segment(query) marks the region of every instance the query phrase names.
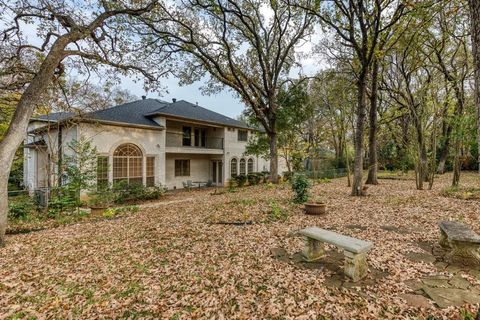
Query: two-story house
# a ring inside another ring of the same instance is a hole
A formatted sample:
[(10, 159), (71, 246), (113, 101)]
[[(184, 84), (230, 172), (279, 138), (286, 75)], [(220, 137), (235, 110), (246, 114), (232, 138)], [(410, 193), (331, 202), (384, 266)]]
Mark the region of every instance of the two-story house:
[(183, 100), (170, 102), (144, 98), (144, 99), (93, 112), (80, 116), (67, 113), (53, 113), (31, 119), (28, 136), (24, 145), (24, 182), (29, 191), (58, 185), (58, 161), (71, 151), (68, 147), (70, 142), (82, 138), (90, 141), (97, 151), (97, 182), (114, 184), (119, 181), (142, 183), (147, 186), (162, 184), (170, 189), (183, 187), (183, 182), (210, 182), (216, 185), (223, 185), (234, 175), (269, 170), (269, 162), (259, 157), (245, 155), (245, 147), (253, 130), (241, 122)]

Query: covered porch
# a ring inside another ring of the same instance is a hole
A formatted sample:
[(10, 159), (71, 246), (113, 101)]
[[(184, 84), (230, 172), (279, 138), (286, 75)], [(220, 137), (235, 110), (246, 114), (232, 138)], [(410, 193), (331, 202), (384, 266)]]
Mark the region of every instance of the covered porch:
[(195, 186), (209, 184), (216, 186), (222, 186), (224, 183), (224, 172), (223, 155), (213, 154), (197, 154), (175, 153), (167, 153), (165, 161), (166, 171), (165, 182), (167, 187), (170, 189), (179, 189), (184, 188), (184, 183), (191, 182), (195, 188)]

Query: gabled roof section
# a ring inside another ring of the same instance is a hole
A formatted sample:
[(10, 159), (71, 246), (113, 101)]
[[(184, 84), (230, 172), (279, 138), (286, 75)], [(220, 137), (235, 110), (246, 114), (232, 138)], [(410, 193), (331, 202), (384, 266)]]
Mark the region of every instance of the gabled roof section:
[(155, 115), (209, 123), (218, 125), (249, 129), (254, 129), (239, 121), (183, 100), (177, 101), (171, 103), (156, 99), (143, 99), (123, 104), (106, 109), (83, 114), (77, 114), (70, 112), (64, 112), (52, 113), (32, 118), (32, 121), (59, 122), (70, 120), (90, 122), (98, 121), (99, 123), (119, 125), (144, 127), (158, 129), (164, 129), (164, 127), (152, 119)]
[(93, 112), (86, 114), (83, 118), (102, 121), (118, 122), (128, 124), (161, 127), (157, 122), (145, 116), (146, 115), (169, 103), (155, 99), (143, 99), (102, 110)]
[(192, 120), (212, 123), (221, 125), (228, 126), (243, 128), (250, 128), (249, 126), (237, 120), (228, 117), (191, 103), (184, 100), (180, 100), (172, 103), (168, 103), (154, 111), (145, 116), (152, 116), (159, 115), (177, 117)]

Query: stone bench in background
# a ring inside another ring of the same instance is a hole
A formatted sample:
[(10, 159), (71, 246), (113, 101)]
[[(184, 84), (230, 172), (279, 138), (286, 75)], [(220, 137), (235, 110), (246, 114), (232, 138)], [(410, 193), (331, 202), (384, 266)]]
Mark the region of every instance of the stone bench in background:
[(480, 236), (476, 233), (468, 226), (456, 221), (443, 221), (438, 224), (441, 232), (440, 245), (448, 251), (446, 258), (447, 261), (473, 266), (480, 266)]
[(295, 232), (296, 235), (304, 236), (306, 244), (302, 254), (306, 261), (314, 261), (319, 259), (325, 255), (323, 244), (328, 243), (344, 249), (345, 261), (344, 270), (345, 274), (351, 278), (355, 282), (365, 277), (368, 270), (368, 266), (366, 260), (366, 253), (373, 247), (373, 243), (340, 234), (327, 230), (316, 227), (309, 227)]

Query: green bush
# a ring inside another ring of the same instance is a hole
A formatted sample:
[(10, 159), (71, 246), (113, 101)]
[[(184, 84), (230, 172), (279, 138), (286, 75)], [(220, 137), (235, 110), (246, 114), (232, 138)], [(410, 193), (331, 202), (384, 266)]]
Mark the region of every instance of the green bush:
[(288, 171), (286, 171), (282, 173), (283, 179), (286, 181), (290, 181), (293, 176), (294, 172)]
[(166, 191), (165, 187), (161, 186), (156, 186), (146, 187), (141, 184), (130, 184), (123, 182), (116, 185), (113, 189), (115, 194), (115, 198), (114, 202), (119, 204), (149, 200), (159, 199)]
[(48, 214), (51, 218), (59, 214), (59, 213), (70, 212), (74, 211), (78, 204), (78, 200), (76, 195), (72, 193), (68, 190), (64, 188), (60, 188), (51, 192), (48, 204)]
[(28, 217), (36, 208), (33, 199), (28, 196), (22, 196), (17, 198), (9, 200), (9, 208), (8, 215), (9, 219), (24, 219)]
[(309, 196), (309, 189), (311, 188), (311, 184), (305, 174), (299, 173), (295, 173), (292, 178), (291, 182), (292, 190), (293, 190), (295, 194), (294, 199), (293, 198), (294, 203), (304, 203), (308, 200)]
[(283, 221), (287, 219), (288, 217), (288, 215), (285, 210), (284, 211), (276, 201), (272, 201), (270, 204), (270, 207), (268, 220), (273, 221), (279, 221), (279, 220)]
[(243, 187), (247, 181), (247, 176), (245, 175), (237, 175), (233, 177), (232, 178), (236, 183), (239, 187)]
[(259, 184), (262, 179), (262, 178), (261, 174), (257, 173), (249, 173), (247, 176), (248, 183), (251, 185), (255, 185)]

